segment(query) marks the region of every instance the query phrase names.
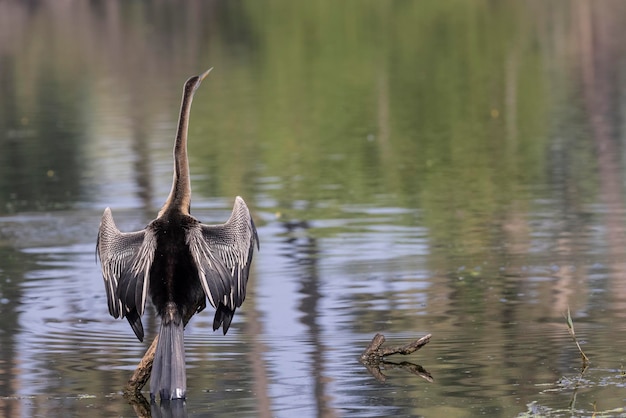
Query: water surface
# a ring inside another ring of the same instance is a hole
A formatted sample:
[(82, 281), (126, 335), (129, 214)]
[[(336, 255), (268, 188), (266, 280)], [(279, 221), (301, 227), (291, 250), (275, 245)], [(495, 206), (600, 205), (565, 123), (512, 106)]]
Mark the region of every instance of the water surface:
[[(163, 1), (137, 2), (0, 2), (0, 412), (6, 417), (57, 416), (143, 416), (141, 410), (124, 399), (121, 390), (158, 328), (152, 307), (145, 313), (146, 343), (138, 342), (127, 323), (110, 318), (94, 248), (101, 211), (109, 205), (121, 230), (138, 230), (153, 218), (169, 192), (172, 172), (171, 150), (182, 85), (188, 76), (216, 67), (195, 96), (189, 137), (194, 215), (207, 224), (227, 220), (235, 195), (243, 196), (254, 215), (262, 247), (253, 261), (247, 299), (226, 336), (211, 331), (211, 308), (192, 319), (186, 331), (189, 397), (184, 405), (174, 405), (174, 415), (251, 417), (558, 416), (623, 415), (626, 353), (626, 269), (623, 131), (625, 87), (624, 7), (621, 2), (341, 2), (190, 2), (185, 6)], [(376, 332), (384, 333), (390, 345), (401, 345), (431, 332), (432, 342), (408, 357), (393, 357), (374, 374), (357, 360)], [(563, 318), (569, 307), (580, 344), (592, 362), (585, 370)], [(432, 382), (410, 372), (406, 361), (431, 373)], [(153, 416), (171, 413), (153, 406)]]

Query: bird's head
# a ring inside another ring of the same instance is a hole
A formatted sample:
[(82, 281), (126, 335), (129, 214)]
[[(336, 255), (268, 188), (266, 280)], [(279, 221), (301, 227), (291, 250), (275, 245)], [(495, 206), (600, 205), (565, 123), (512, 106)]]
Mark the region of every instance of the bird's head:
[(205, 72), (197, 76), (192, 76), (194, 77), (189, 78), (185, 84), (185, 89), (189, 91), (189, 92), (193, 94), (199, 87), (202, 82), (207, 76), (211, 71), (214, 68), (212, 67)]

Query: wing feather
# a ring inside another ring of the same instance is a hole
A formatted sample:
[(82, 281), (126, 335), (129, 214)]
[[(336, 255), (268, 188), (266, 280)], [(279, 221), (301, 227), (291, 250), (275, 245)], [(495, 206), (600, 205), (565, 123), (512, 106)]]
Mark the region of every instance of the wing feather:
[(187, 240), (196, 265), (202, 286), (211, 304), (218, 310), (214, 324), (214, 330), (223, 324), (225, 334), (231, 322), (218, 320), (218, 316), (222, 317), (226, 307), (231, 319), (236, 308), (240, 307), (245, 299), (246, 287), (255, 244), (258, 249), (258, 237), (255, 226), (248, 209), (243, 199), (237, 196), (230, 218), (226, 223), (218, 225), (211, 225), (199, 224), (197, 228), (193, 228), (188, 231)]
[(108, 207), (104, 212), (99, 230), (96, 251), (101, 263), (101, 267), (107, 295), (107, 300), (110, 314), (115, 318), (126, 317), (138, 338), (143, 340), (143, 329), (139, 316), (143, 314), (149, 286), (149, 275), (156, 248), (156, 239), (155, 234), (148, 230), (126, 233), (120, 232), (113, 219), (110, 209)]

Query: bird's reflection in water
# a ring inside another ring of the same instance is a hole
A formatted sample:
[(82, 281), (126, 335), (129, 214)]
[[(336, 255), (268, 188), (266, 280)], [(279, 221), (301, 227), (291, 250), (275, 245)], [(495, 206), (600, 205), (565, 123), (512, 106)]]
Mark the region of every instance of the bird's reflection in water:
[(160, 402), (154, 401), (150, 402), (140, 393), (136, 394), (126, 394), (125, 397), (129, 403), (133, 408), (135, 413), (138, 418), (184, 418), (188, 417), (185, 399), (163, 400)]
[(151, 403), (151, 408), (152, 418), (183, 418), (187, 417), (186, 403), (184, 399), (175, 399), (173, 400), (163, 400), (159, 405), (156, 401)]

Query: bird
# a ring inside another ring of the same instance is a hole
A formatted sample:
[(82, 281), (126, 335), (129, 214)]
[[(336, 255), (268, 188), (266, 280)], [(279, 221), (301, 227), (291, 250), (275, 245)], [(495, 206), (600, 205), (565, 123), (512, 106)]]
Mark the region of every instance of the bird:
[(158, 339), (150, 381), (150, 395), (154, 401), (158, 395), (162, 400), (185, 399), (187, 392), (184, 343), (184, 320), (206, 308), (206, 299), (216, 309), (213, 324), (214, 331), (222, 327), (223, 335), (227, 333), (236, 310), (244, 302), (249, 274), (255, 246), (259, 251), (259, 241), (256, 228), (247, 205), (240, 196), (236, 197), (231, 215), (225, 223), (214, 225), (203, 224), (190, 214), (191, 190), (187, 146), (188, 128), (191, 105), (195, 92), (212, 69), (185, 81), (174, 147), (174, 170), (171, 190), (157, 217), (142, 230), (133, 232), (121, 232), (115, 224), (109, 206), (103, 213), (99, 228), (96, 246), (96, 254), (100, 261), (106, 292), (109, 313), (115, 318), (126, 318), (139, 341), (144, 340), (144, 331), (141, 319), (149, 295), (160, 321)]

